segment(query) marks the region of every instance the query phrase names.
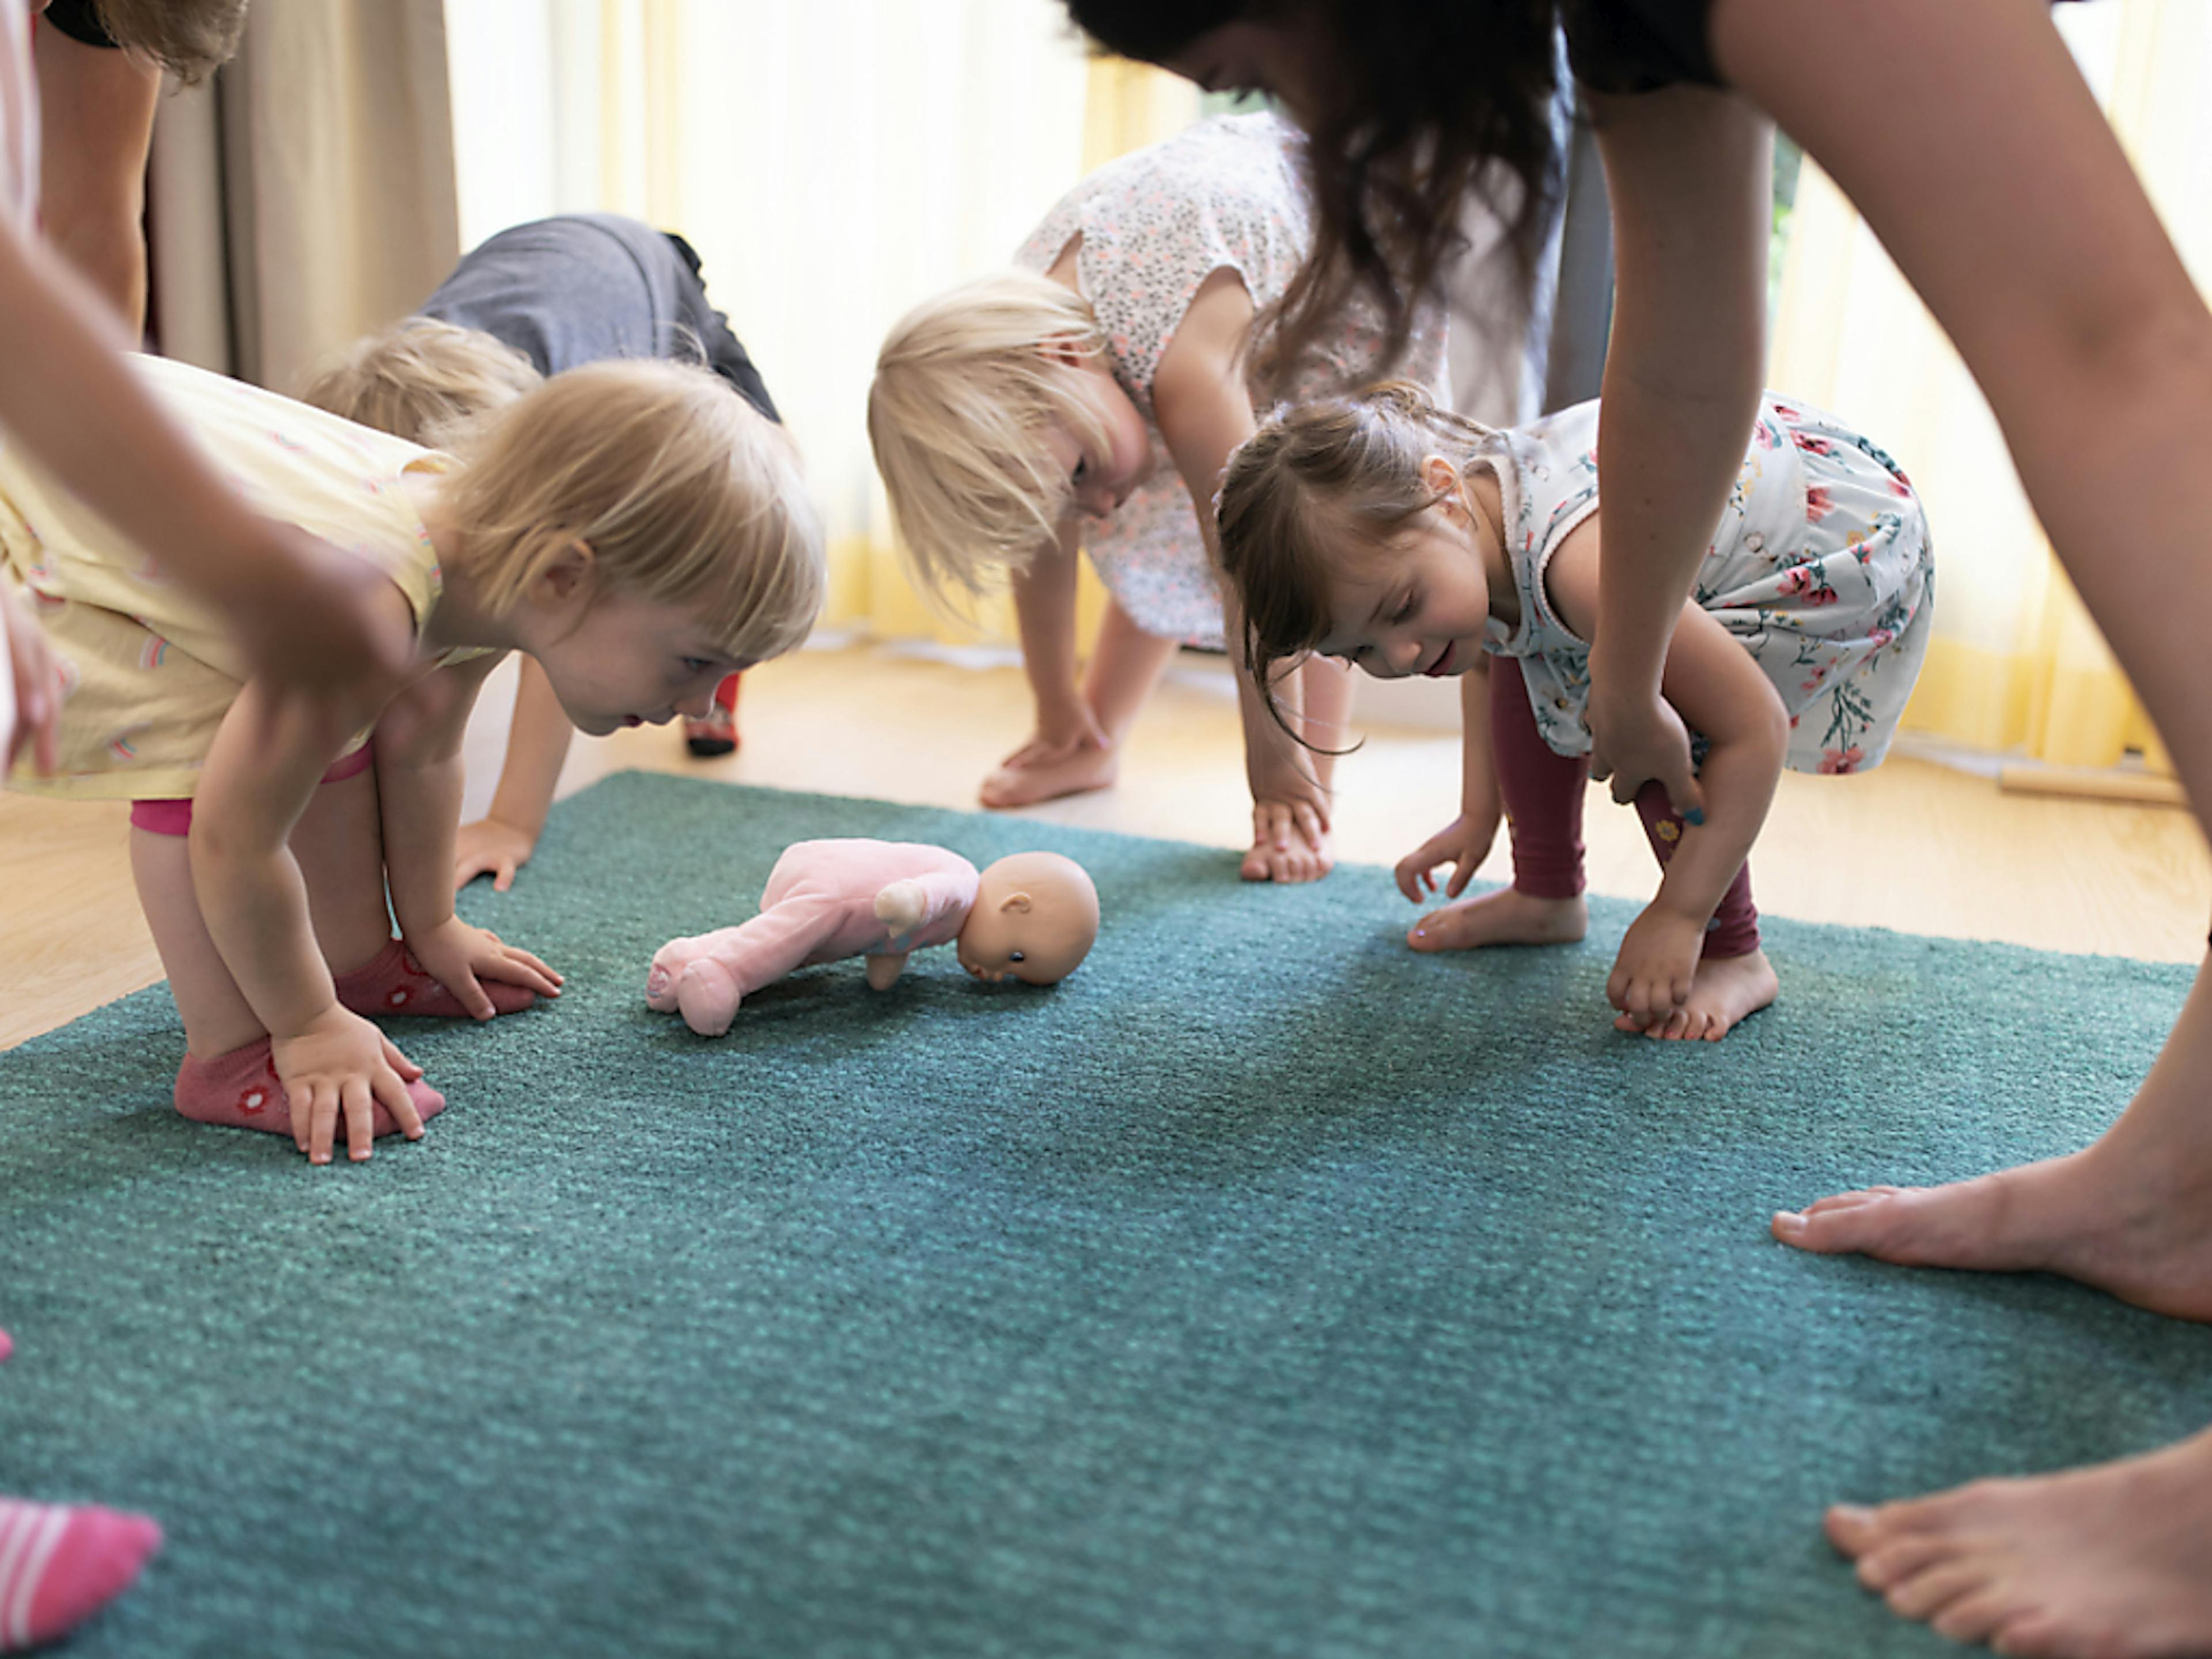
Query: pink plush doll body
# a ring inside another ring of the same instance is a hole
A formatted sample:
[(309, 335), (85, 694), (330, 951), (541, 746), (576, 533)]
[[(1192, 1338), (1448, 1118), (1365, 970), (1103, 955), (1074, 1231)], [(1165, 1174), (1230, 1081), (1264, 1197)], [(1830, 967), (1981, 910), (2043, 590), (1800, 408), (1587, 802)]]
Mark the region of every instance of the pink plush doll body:
[(912, 951), (957, 941), (962, 967), (981, 980), (1054, 983), (1079, 965), (1096, 937), (1099, 913), (1094, 888), (1079, 866), (1057, 854), (1029, 852), (999, 860), (983, 872), (947, 849), (928, 845), (847, 838), (794, 843), (779, 858), (763, 893), (760, 915), (742, 925), (672, 941), (655, 954), (647, 978), (648, 1005), (659, 1012), (681, 1012), (692, 1030), (715, 1036), (727, 1030), (743, 998), (800, 967), (865, 955), (869, 985), (881, 991), (896, 980)]

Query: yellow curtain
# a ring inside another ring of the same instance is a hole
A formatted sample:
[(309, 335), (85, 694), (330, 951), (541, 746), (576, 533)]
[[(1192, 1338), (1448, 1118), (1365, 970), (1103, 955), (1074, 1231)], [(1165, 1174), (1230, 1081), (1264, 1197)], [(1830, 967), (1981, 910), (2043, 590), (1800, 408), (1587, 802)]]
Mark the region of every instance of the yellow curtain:
[[(2015, 751), (2060, 765), (2106, 767), (2136, 749), (2157, 769), (2170, 770), (2148, 719), (2059, 568), (2021, 489), (1994, 418), (1948, 341), (1834, 184), (1808, 161), (1798, 183), (1769, 377), (1771, 385), (1828, 408), (1899, 457), (1927, 503), (1938, 559), (1936, 627), (1919, 688), (1904, 715), (1905, 727), (1990, 751)], [(2062, 27), (2200, 285), (2212, 274), (2212, 199), (2202, 185), (2212, 163), (2212, 113), (2200, 93), (2212, 80), (2212, 13), (2200, 0), (2117, 0), (2106, 6), (2060, 8)]]

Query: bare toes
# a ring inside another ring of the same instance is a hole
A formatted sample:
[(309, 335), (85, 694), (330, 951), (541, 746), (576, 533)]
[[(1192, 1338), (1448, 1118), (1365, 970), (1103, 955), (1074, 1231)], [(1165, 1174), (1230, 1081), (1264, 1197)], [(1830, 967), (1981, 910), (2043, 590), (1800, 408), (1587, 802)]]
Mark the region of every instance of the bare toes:
[(1907, 1619), (1927, 1622), (1960, 1601), (1989, 1588), (1988, 1567), (1981, 1562), (1954, 1561), (1935, 1566), (1893, 1584), (1884, 1595), (1891, 1610)]

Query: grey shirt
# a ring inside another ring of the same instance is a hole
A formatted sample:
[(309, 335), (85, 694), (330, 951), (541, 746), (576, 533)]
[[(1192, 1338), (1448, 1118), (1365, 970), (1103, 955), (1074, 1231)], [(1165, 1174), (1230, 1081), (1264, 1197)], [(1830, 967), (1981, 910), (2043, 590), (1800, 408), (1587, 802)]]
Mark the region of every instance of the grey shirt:
[(619, 357), (666, 358), (702, 362), (728, 381), (770, 421), (781, 418), (754, 365), (722, 314), (708, 301), (696, 255), (684, 240), (620, 215), (590, 213), (556, 216), (503, 229), (465, 255), (448, 278), (419, 308), (422, 315), (485, 332), (528, 356), (542, 374), (550, 375), (586, 362)]

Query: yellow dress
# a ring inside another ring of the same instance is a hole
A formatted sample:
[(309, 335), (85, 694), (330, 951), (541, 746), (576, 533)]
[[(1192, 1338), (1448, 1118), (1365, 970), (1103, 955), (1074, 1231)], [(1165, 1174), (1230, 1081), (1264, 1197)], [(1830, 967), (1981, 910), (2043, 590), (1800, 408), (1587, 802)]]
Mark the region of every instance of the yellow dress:
[[(157, 562), (61, 488), (18, 447), (0, 446), (0, 575), (22, 586), (63, 665), (66, 694), (59, 720), (58, 766), (51, 776), (34, 775), (27, 752), (6, 781), (16, 791), (66, 798), (189, 799), (222, 720), (242, 687), (246, 672), (222, 617), (167, 581)], [(407, 598), (419, 637), (443, 591), (439, 563), (427, 529), (400, 480), (406, 472), (447, 470), (449, 458), (241, 382), (162, 358), (132, 359), (158, 400), (196, 437), (218, 471), (258, 511), (330, 541), (380, 568)]]

